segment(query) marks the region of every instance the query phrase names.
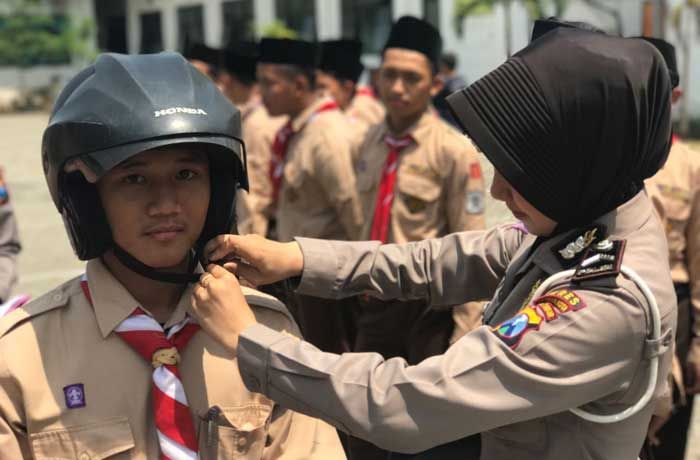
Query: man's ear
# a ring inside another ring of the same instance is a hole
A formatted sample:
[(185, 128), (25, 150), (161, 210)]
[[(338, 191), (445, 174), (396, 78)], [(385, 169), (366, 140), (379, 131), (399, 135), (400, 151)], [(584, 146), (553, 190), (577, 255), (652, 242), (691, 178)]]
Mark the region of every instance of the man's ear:
[(311, 85), (307, 77), (303, 74), (299, 74), (294, 77), (293, 84), (295, 90), (300, 93), (304, 93), (312, 91)]
[(434, 73), (432, 79), (431, 88), (430, 93), (431, 97), (434, 97), (443, 89), (444, 85), (444, 81), (441, 75), (436, 73)]

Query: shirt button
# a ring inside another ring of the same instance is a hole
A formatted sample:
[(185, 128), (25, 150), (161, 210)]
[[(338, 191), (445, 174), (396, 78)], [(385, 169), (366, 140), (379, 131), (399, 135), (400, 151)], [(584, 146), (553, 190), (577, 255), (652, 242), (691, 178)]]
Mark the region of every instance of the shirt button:
[(244, 450), (246, 446), (248, 441), (247, 441), (246, 437), (239, 437), (237, 442), (239, 451), (243, 451)]
[(86, 452), (82, 452), (79, 456), (79, 460), (91, 460), (91, 456)]
[[(62, 300), (62, 295), (58, 293), (53, 295), (53, 300), (57, 302)], [(82, 458), (79, 460), (83, 460)], [(87, 458), (89, 458), (88, 456)]]

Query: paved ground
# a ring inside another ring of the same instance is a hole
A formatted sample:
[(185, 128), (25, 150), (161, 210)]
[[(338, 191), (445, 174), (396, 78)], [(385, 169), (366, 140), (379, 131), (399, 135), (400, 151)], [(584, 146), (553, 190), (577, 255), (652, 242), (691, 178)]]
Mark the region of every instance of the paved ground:
[[(5, 168), (7, 180), (16, 211), (24, 247), (20, 260), (20, 283), (16, 292), (26, 293), (36, 296), (69, 279), (82, 273), (83, 264), (74, 256), (61, 219), (50, 197), (41, 168), (41, 136), (49, 116), (41, 113), (29, 113), (13, 115), (0, 115), (0, 165)], [(694, 420), (690, 450), (686, 460), (700, 460), (700, 409)], [(487, 199), (488, 212), (487, 221), (490, 226), (509, 218), (509, 214), (505, 206)], [(484, 164), (484, 175), (489, 181), (493, 173), (489, 164)]]

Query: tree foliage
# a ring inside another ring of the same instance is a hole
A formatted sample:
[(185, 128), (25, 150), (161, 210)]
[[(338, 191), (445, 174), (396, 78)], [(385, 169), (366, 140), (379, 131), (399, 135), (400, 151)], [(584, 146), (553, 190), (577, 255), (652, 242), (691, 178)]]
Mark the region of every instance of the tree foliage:
[(92, 52), (89, 39), (94, 32), (94, 23), (88, 19), (78, 22), (65, 15), (57, 15), (47, 14), (36, 1), (26, 1), (16, 2), (13, 8), (6, 15), (0, 15), (0, 66), (13, 66), (28, 67), (41, 64), (62, 64), (70, 62), (72, 57), (88, 58)]

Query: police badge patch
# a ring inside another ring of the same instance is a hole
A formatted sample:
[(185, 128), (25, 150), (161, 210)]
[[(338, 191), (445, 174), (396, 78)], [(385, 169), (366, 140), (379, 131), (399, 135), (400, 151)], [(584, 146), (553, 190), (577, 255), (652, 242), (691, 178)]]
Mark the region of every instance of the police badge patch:
[(477, 190), (467, 191), (466, 200), (465, 211), (469, 214), (480, 214), (484, 212), (484, 192)]

